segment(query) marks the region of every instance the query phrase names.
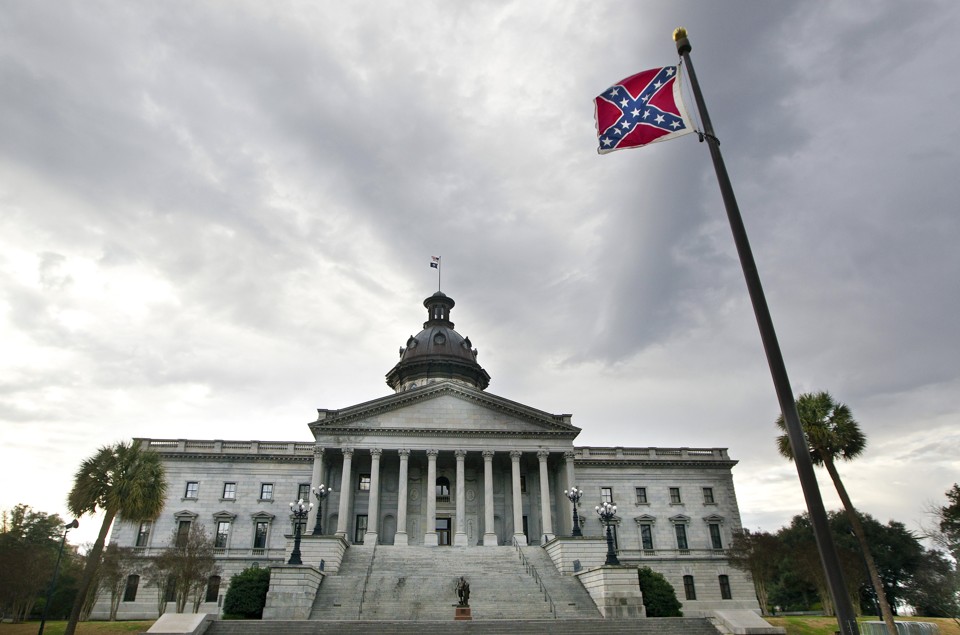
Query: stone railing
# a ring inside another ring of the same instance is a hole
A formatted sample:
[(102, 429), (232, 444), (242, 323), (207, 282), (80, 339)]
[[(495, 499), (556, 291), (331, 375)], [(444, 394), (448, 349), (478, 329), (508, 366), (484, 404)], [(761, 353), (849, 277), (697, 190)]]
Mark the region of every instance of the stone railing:
[(153, 439), (139, 438), (134, 440), (145, 448), (165, 453), (235, 454), (258, 455), (285, 455), (302, 456), (313, 455), (315, 444), (311, 442), (274, 442), (215, 440), (161, 439)]
[[(267, 560), (284, 560), (286, 551), (282, 548), (213, 548), (214, 556), (219, 559), (224, 558), (261, 558)], [(134, 553), (138, 556), (145, 557), (156, 556), (162, 553), (166, 547), (134, 547)]]
[(649, 447), (645, 448), (627, 447), (579, 447), (574, 450), (576, 459), (592, 459), (607, 460), (611, 459), (632, 460), (687, 460), (700, 461), (729, 460), (729, 456), (726, 448), (690, 448), (686, 447), (674, 448)]
[(625, 558), (630, 560), (653, 559), (669, 559), (686, 558), (709, 559), (725, 559), (727, 556), (725, 549), (619, 549), (617, 553), (621, 559)]

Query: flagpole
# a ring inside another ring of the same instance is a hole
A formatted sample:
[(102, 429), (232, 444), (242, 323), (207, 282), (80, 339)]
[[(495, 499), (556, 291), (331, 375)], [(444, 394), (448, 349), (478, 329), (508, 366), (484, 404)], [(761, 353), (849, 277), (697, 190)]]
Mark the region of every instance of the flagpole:
[(702, 135), (709, 147), (729, 221), (752, 303), (771, 374), (784, 419), (799, 478), (812, 524), (822, 564), (842, 635), (860, 635), (855, 614), (847, 594), (838, 556), (819, 489), (787, 373), (759, 276), (739, 209), (698, 83), (689, 54), (692, 49), (685, 30), (681, 28), (673, 32), (677, 49), (684, 62), (704, 128)]
[(438, 274), (438, 292), (441, 292), (441, 277), (442, 267), (441, 269), (442, 261), (442, 256), (438, 256), (437, 266)]

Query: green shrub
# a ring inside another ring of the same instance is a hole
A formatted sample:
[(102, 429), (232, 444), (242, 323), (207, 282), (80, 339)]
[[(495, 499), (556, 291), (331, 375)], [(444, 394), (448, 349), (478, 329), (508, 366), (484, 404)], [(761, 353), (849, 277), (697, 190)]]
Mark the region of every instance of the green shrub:
[(655, 572), (648, 567), (638, 569), (639, 584), (643, 597), (643, 602), (648, 617), (682, 617), (681, 605), (671, 584), (659, 573)]
[(232, 577), (229, 587), (225, 596), (223, 605), (224, 619), (261, 619), (269, 586), (270, 573), (268, 569), (250, 567)]

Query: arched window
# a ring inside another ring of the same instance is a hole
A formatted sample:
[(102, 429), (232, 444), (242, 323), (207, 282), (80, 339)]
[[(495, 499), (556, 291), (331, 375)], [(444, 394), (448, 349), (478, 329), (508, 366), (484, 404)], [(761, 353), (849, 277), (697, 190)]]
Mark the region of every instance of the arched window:
[(128, 576), (127, 579), (123, 597), (123, 602), (132, 602), (136, 600), (139, 582), (139, 576), (134, 574)]
[(448, 502), (450, 498), (450, 482), (448, 478), (441, 476), (436, 479), (436, 496), (438, 501), (443, 502)]
[(729, 577), (726, 575), (719, 575), (718, 577), (721, 594), (721, 598), (725, 600), (732, 600), (732, 593), (729, 581)]
[(205, 599), (206, 602), (217, 602), (218, 600), (219, 590), (222, 577), (214, 575), (209, 577), (208, 582), (207, 591)]

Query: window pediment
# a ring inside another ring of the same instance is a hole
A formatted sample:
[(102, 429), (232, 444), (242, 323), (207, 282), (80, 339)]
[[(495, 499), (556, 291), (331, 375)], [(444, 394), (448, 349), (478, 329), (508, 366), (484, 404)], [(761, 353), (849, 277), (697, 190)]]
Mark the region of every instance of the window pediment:
[(262, 511), (250, 515), (254, 521), (272, 521), (275, 517), (275, 515)]
[(174, 517), (179, 521), (193, 521), (198, 518), (198, 514), (189, 510), (182, 510), (174, 514)]
[(648, 514), (644, 514), (633, 518), (638, 525), (647, 523), (651, 524), (655, 524), (656, 520), (656, 517)]
[(724, 517), (717, 514), (712, 514), (704, 517), (703, 519), (705, 522), (710, 523), (723, 524), (725, 519)]
[(232, 513), (224, 510), (213, 514), (214, 521), (232, 521), (238, 516), (234, 513)]
[(670, 521), (675, 524), (689, 524), (690, 520), (690, 517), (683, 514), (678, 514), (669, 518)]

